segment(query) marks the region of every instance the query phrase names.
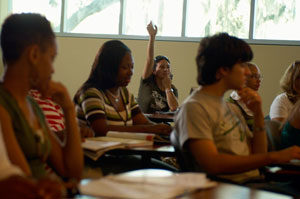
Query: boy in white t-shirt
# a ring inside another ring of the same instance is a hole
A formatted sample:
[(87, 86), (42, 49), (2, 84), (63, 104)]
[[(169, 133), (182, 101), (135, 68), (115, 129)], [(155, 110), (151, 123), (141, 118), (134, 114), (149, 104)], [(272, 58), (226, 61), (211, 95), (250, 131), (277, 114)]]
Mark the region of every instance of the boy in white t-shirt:
[[(262, 102), (260, 97), (257, 92), (252, 89), (245, 87), (246, 77), (250, 72), (246, 64), (253, 56), (252, 51), (249, 45), (241, 39), (231, 36), (226, 33), (221, 33), (213, 36), (204, 38), (201, 40), (196, 59), (198, 72), (197, 83), (202, 86), (186, 99), (175, 118), (175, 128), (176, 134), (179, 138), (180, 145), (188, 151), (193, 158), (195, 170), (201, 171), (237, 182), (241, 183), (259, 177), (258, 168), (271, 164), (287, 162), (293, 159), (300, 159), (300, 148), (296, 146), (280, 151), (268, 153), (266, 134), (264, 126), (264, 116), (262, 110)], [(241, 113), (237, 106), (227, 102), (223, 99), (224, 93), (231, 89), (236, 90), (242, 100), (253, 113), (254, 119), (253, 133), (249, 130)]]

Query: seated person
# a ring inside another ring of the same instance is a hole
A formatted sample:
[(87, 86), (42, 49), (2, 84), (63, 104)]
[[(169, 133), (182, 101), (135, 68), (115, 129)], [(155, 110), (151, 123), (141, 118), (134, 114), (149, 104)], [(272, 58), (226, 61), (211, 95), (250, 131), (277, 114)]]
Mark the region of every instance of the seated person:
[[(254, 120), (253, 119), (253, 115), (252, 111), (248, 109), (246, 105), (240, 98), (240, 97), (236, 91), (233, 91), (228, 99), (228, 101), (237, 105), (240, 109), (243, 115), (250, 130), (253, 131), (253, 124)], [(257, 65), (253, 63), (249, 62), (248, 61), (247, 65), (249, 69), (250, 73), (247, 77), (246, 82), (246, 87), (248, 87), (256, 91), (259, 89), (262, 76), (261, 77), (260, 71)]]
[(276, 120), (284, 123), (288, 116), (290, 111), (294, 105), (298, 100), (300, 96), (300, 86), (299, 82), (300, 68), (300, 61), (296, 61), (289, 65), (280, 81), (280, 86), (283, 91), (284, 92), (278, 95), (277, 95), (273, 102), (272, 102), (269, 115), (271, 120)]
[(40, 108), (42, 109), (48, 124), (52, 132), (54, 132), (60, 140), (62, 143), (64, 140), (64, 132), (65, 128), (64, 117), (63, 112), (60, 106), (57, 104), (50, 98), (43, 99), (40, 92), (37, 90), (30, 90), (29, 95), (33, 97), (35, 101), (39, 104)]
[[(44, 17), (38, 14), (30, 13), (23, 13), (21, 14), (12, 14), (4, 21), (1, 31), (1, 45), (5, 70), (3, 80), (0, 84), (0, 120), (2, 124), (2, 130), (8, 153), (10, 159), (14, 165), (18, 165), (27, 176), (32, 176), (35, 178), (42, 178), (50, 176), (80, 180), (83, 168), (83, 154), (81, 144), (80, 136), (77, 124), (74, 105), (66, 89), (61, 83), (52, 81), (51, 77), (53, 73), (53, 63), (57, 53), (57, 49), (55, 35), (48, 20)], [(66, 143), (63, 147), (50, 131), (42, 111), (38, 105), (28, 93), (31, 89), (35, 89), (42, 93), (43, 97), (51, 97), (62, 109), (65, 117), (66, 135)]]
[(129, 83), (133, 74), (133, 60), (130, 49), (123, 43), (117, 40), (112, 40), (103, 44), (98, 53), (97, 54), (88, 79), (77, 92), (74, 99), (76, 106), (77, 117), (81, 125), (87, 125), (91, 127), (97, 136), (105, 136), (108, 131), (140, 132), (157, 133), (169, 135), (171, 128), (170, 126), (163, 124), (153, 124), (144, 116), (135, 100), (134, 96), (129, 91), (126, 87)]
[(300, 146), (300, 101), (298, 101), (293, 107), (290, 112), (285, 124), (281, 133), (281, 140), (282, 148), (286, 148), (291, 146), (296, 145)]
[[(180, 146), (191, 154), (194, 167), (196, 171), (200, 171), (235, 182), (240, 183), (254, 179), (260, 179), (258, 168), (274, 163), (281, 163), (290, 161), (292, 159), (300, 159), (300, 148), (296, 146), (280, 151), (267, 153), (267, 142), (260, 96), (255, 90), (244, 86), (246, 82), (246, 78), (250, 73), (246, 63), (250, 61), (253, 55), (250, 46), (242, 40), (224, 33), (220, 33), (209, 37), (206, 37), (201, 40), (196, 59), (198, 74), (197, 81), (202, 87), (191, 94), (183, 103), (175, 117), (175, 135), (179, 138)], [(253, 133), (249, 130), (245, 121), (239, 108), (231, 103), (228, 103), (223, 99), (224, 93), (231, 89), (236, 90), (241, 99), (253, 113), (254, 121)]]
[(16, 199), (24, 198), (27, 199), (33, 198), (48, 199), (57, 199), (62, 198), (62, 188), (61, 184), (52, 180), (46, 179), (41, 180), (37, 182), (32, 179), (28, 178), (24, 176), (22, 171), (16, 166), (11, 163), (7, 155), (5, 144), (4, 144), (2, 135), (1, 124), (0, 127), (0, 192), (1, 198)]
[(170, 63), (169, 59), (165, 56), (157, 56), (154, 60), (154, 45), (155, 37), (157, 33), (157, 27), (153, 28), (152, 22), (150, 22), (147, 27), (149, 35), (149, 40), (147, 54), (147, 58), (140, 84), (138, 95), (138, 103), (144, 113), (154, 113), (158, 111), (164, 111), (162, 112), (172, 111), (176, 111), (178, 107), (178, 92), (176, 88), (172, 83), (172, 75), (170, 69)]
[[(63, 112), (62, 108), (49, 97), (48, 97), (44, 99), (41, 94), (38, 90), (33, 90), (32, 88), (29, 93), (39, 105), (41, 109), (42, 109), (45, 116), (48, 124), (52, 132), (56, 133), (55, 134), (63, 145), (65, 142), (65, 124)], [(92, 129), (86, 126), (80, 126), (80, 133), (83, 138), (86, 137), (93, 137), (94, 133)]]

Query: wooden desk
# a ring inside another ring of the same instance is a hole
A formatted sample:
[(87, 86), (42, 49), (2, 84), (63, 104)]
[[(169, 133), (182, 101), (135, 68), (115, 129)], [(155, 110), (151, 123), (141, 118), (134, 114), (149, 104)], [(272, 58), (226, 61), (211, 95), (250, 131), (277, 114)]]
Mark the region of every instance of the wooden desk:
[[(292, 199), (292, 197), (290, 196), (269, 192), (260, 190), (252, 189), (247, 187), (236, 185), (225, 183), (219, 183), (216, 187), (211, 188), (197, 191), (193, 193), (188, 193), (178, 198), (189, 199), (196, 199), (200, 198), (207, 199)], [(144, 170), (139, 170), (128, 172), (127, 171), (126, 175), (143, 176), (166, 176), (172, 172), (164, 170), (152, 169), (146, 169)], [(99, 198), (97, 197), (86, 196), (84, 195), (79, 195), (74, 198), (79, 199), (94, 199)], [(83, 179), (82, 183), (87, 183)], [(104, 197), (99, 197), (101, 199)]]
[(148, 119), (152, 121), (157, 123), (166, 122), (173, 122), (174, 120), (174, 114), (167, 114), (156, 113), (152, 114), (144, 114)]

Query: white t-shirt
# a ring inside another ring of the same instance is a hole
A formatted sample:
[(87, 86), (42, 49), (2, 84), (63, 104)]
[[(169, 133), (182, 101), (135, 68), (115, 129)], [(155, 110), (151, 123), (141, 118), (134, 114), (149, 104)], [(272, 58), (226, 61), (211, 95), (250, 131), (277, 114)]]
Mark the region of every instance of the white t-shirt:
[(4, 179), (13, 175), (22, 175), (22, 171), (19, 168), (19, 167), (12, 165), (7, 155), (6, 147), (5, 146), (2, 135), (1, 124), (0, 125), (0, 180)]
[[(252, 133), (248, 128), (240, 110), (235, 104), (225, 102), (223, 98), (207, 95), (199, 89), (187, 98), (180, 108), (178, 113), (175, 118), (175, 129), (178, 134), (180, 144), (182, 148), (188, 139), (205, 139), (213, 141), (219, 153), (238, 155), (249, 155), (250, 151), (247, 142), (253, 135)], [(254, 170), (232, 175), (222, 175), (221, 177), (240, 182), (259, 176), (258, 170)], [(196, 166), (195, 169), (201, 171), (201, 168)]]
[(289, 113), (293, 106), (293, 104), (288, 98), (286, 94), (287, 93), (282, 93), (277, 96), (276, 97), (273, 101), (270, 108), (270, 112), (269, 115), (271, 119), (276, 118), (287, 118)]

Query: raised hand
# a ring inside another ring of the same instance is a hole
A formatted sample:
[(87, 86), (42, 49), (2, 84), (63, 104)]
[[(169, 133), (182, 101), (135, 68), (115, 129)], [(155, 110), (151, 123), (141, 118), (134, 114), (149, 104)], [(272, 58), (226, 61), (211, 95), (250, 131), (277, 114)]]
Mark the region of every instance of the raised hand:
[(150, 37), (155, 37), (157, 33), (157, 26), (155, 25), (154, 27), (151, 20), (150, 22), (147, 26), (147, 30)]

